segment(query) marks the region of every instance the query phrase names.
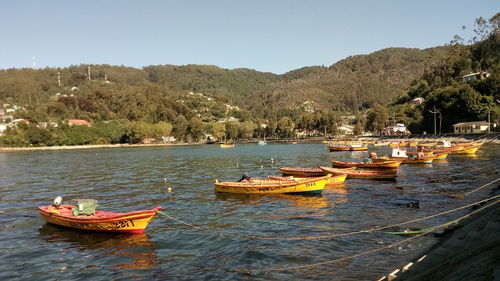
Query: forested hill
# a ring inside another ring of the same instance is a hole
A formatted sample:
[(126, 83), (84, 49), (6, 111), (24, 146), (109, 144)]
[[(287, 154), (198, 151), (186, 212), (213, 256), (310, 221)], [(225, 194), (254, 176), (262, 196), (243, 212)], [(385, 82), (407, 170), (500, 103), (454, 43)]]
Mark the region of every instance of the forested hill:
[(271, 104), (278, 108), (295, 108), (306, 102), (312, 102), (314, 107), (326, 110), (353, 112), (371, 107), (376, 103), (384, 104), (392, 100), (401, 93), (405, 92), (410, 82), (420, 77), (426, 70), (430, 69), (446, 56), (449, 51), (449, 47), (439, 47), (423, 50), (403, 48), (389, 48), (366, 55), (360, 55), (346, 58), (328, 67), (306, 67), (288, 72), (280, 76), (280, 80), (269, 85), (255, 99), (255, 93), (250, 93), (247, 97), (246, 104), (258, 108), (267, 106)]
[[(375, 103), (386, 103), (405, 91), (411, 81), (419, 77), (428, 69), (447, 54), (448, 46), (423, 50), (400, 48), (389, 48), (371, 54), (349, 57), (328, 67), (305, 67), (280, 75), (247, 69), (236, 69), (230, 70), (208, 65), (190, 65), (182, 66), (166, 65), (150, 66), (140, 69), (122, 66), (96, 65), (82, 65), (63, 68), (25, 69), (12, 69), (0, 71), (0, 102), (25, 105), (40, 105), (46, 103), (57, 93), (68, 93), (74, 86), (79, 89), (78, 95), (83, 98), (94, 99), (96, 92), (125, 95), (130, 96), (120, 102), (135, 102), (142, 97), (132, 97), (143, 94), (146, 87), (153, 87), (165, 97), (172, 97), (190, 92), (200, 93), (215, 98), (223, 103), (230, 103), (250, 111), (255, 117), (272, 116), (284, 110), (303, 109), (305, 101), (308, 107), (316, 110), (353, 111), (370, 107)], [(114, 85), (95, 83), (106, 79)], [(58, 86), (57, 73), (61, 76), (61, 87)], [(94, 113), (90, 118), (105, 118)], [(92, 81), (88, 82), (88, 66)], [(111, 116), (104, 114), (109, 117), (128, 117), (126, 116)]]

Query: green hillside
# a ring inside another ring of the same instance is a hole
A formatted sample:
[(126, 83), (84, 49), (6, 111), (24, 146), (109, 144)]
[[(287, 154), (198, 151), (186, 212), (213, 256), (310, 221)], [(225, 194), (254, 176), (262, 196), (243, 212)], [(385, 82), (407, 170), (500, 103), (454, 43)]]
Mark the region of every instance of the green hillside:
[[(290, 71), (281, 75), (242, 68), (229, 70), (209, 65), (155, 65), (140, 69), (123, 66), (97, 65), (82, 65), (59, 68), (0, 70), (0, 101), (3, 124), (22, 117), (31, 123), (26, 126), (11, 126), (0, 139), (0, 145), (51, 145), (93, 143), (136, 142), (146, 138), (172, 135), (178, 140), (197, 141), (209, 134), (215, 139), (230, 138), (273, 137), (286, 138), (293, 137), (296, 133), (332, 135), (341, 123), (350, 122), (359, 134), (364, 128), (378, 134), (385, 125), (399, 121), (408, 125), (413, 133), (432, 132), (434, 115), (427, 113), (435, 108), (440, 110), (442, 132), (451, 131), (451, 125), (458, 122), (490, 119), (497, 120), (499, 116), (500, 54), (499, 13), (489, 20), (477, 19), (475, 29), (482, 31), (467, 43), (458, 37), (449, 45), (421, 50), (406, 48), (388, 48), (370, 54), (348, 57), (328, 67), (310, 66)], [(88, 129), (67, 127), (67, 119), (84, 119), (97, 125)], [(460, 81), (460, 76), (479, 71), (489, 75), (482, 80)], [(411, 101), (421, 97), (425, 102), (417, 105)], [(356, 116), (349, 121), (340, 116)], [(41, 124), (51, 124), (46, 130)]]

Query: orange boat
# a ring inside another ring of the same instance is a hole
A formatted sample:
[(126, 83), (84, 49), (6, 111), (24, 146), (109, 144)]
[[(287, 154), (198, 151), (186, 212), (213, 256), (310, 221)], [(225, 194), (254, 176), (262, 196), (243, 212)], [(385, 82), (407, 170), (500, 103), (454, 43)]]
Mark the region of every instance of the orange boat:
[(354, 167), (350, 168), (332, 168), (320, 166), (319, 168), (323, 170), (326, 173), (337, 175), (345, 175), (349, 178), (366, 179), (392, 179), (396, 178), (397, 174), (397, 170), (395, 169), (386, 170), (374, 169), (366, 169)]
[(391, 168), (393, 169), (398, 167), (401, 163), (400, 161), (390, 160), (386, 160), (378, 162), (367, 163), (363, 162), (345, 162), (332, 160), (331, 162), (333, 167), (342, 167), (344, 168), (349, 167), (370, 168)]
[(367, 145), (361, 144), (346, 144), (334, 143), (336, 144), (331, 144), (327, 145), (327, 147), (329, 150), (330, 151), (364, 151), (368, 150), (368, 149)]
[(100, 211), (95, 211), (96, 202), (95, 200), (90, 204), (94, 204), (94, 210), (86, 214), (82, 214), (82, 205), (88, 204), (91, 199), (78, 200), (76, 205), (60, 205), (60, 199), (57, 203), (57, 197), (53, 204), (49, 206), (38, 207), (38, 210), (44, 220), (50, 223), (62, 226), (84, 230), (123, 233), (143, 233), (145, 229), (154, 216), (161, 210), (161, 206), (151, 210), (146, 210), (124, 213), (119, 213)]
[(289, 176), (308, 177), (315, 177), (324, 176), (324, 172), (321, 169), (317, 168), (310, 168), (290, 167), (281, 167), (280, 169), (281, 173), (285, 176)]

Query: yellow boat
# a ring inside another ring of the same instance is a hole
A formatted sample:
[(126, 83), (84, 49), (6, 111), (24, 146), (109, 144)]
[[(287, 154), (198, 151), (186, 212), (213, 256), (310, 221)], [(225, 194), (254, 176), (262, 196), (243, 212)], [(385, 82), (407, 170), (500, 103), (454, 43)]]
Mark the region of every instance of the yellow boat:
[(434, 142), (429, 142), (425, 143), (418, 143), (417, 147), (427, 148), (431, 148), (435, 146), (438, 143)]
[(231, 148), (235, 147), (235, 144), (233, 143), (221, 143), (220, 146), (222, 148)]
[(288, 193), (292, 194), (299, 193), (321, 193), (325, 186), (333, 175), (328, 175), (323, 177), (301, 178), (279, 179), (274, 179), (242, 178), (242, 180), (235, 182), (223, 182), (215, 181), (215, 190), (218, 192), (237, 193), (248, 194), (267, 194)]
[(332, 160), (331, 162), (333, 167), (339, 167), (344, 168), (349, 167), (370, 168), (398, 168), (402, 162), (398, 161), (392, 160), (387, 160), (375, 162), (368, 163), (362, 162), (348, 162), (338, 161)]
[[(342, 184), (344, 183), (347, 176), (348, 175), (332, 175), (327, 181), (326, 185), (333, 185)], [(283, 177), (277, 176), (269, 176), (270, 179), (286, 180), (295, 179), (299, 179), (310, 178), (312, 177), (302, 176), (281, 176)], [(324, 174), (324, 173), (321, 169), (317, 168), (322, 172), (320, 173)]]
[(330, 144), (326, 146), (329, 150), (330, 151), (364, 151), (368, 150), (368, 147), (366, 145), (362, 144)]
[(472, 154), (476, 153), (476, 152), (482, 145), (483, 144), (478, 144), (476, 145), (464, 146), (462, 149), (454, 153), (455, 154)]
[(441, 153), (437, 154), (433, 154), (437, 157), (435, 158), (433, 159), (435, 160), (443, 160), (447, 158), (448, 154), (449, 153)]

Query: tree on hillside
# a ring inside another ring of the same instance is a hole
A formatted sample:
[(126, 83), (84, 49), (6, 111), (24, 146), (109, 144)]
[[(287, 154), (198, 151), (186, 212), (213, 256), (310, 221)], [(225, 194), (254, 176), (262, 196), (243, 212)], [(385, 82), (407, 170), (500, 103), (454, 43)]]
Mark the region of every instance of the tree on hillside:
[(186, 138), (188, 131), (189, 123), (185, 117), (183, 116), (185, 115), (178, 115), (174, 121), (173, 126), (173, 136), (178, 140), (182, 141), (186, 140)]
[(373, 108), (368, 111), (367, 116), (365, 127), (367, 131), (377, 132), (378, 133), (382, 132), (386, 125), (388, 121), (389, 117), (387, 110), (385, 107), (379, 104), (375, 104)]
[(290, 138), (294, 137), (294, 131), (295, 125), (289, 117), (283, 117), (278, 121), (277, 125), (277, 129), (276, 129), (278, 137), (283, 138)]
[(193, 140), (193, 141), (197, 142), (204, 137), (205, 133), (205, 126), (203, 122), (198, 118), (196, 117), (192, 117), (189, 124), (188, 130), (189, 134)]
[(218, 140), (221, 141), (224, 137), (226, 134), (226, 128), (224, 123), (214, 122), (215, 123), (210, 123), (210, 131), (213, 137)]

